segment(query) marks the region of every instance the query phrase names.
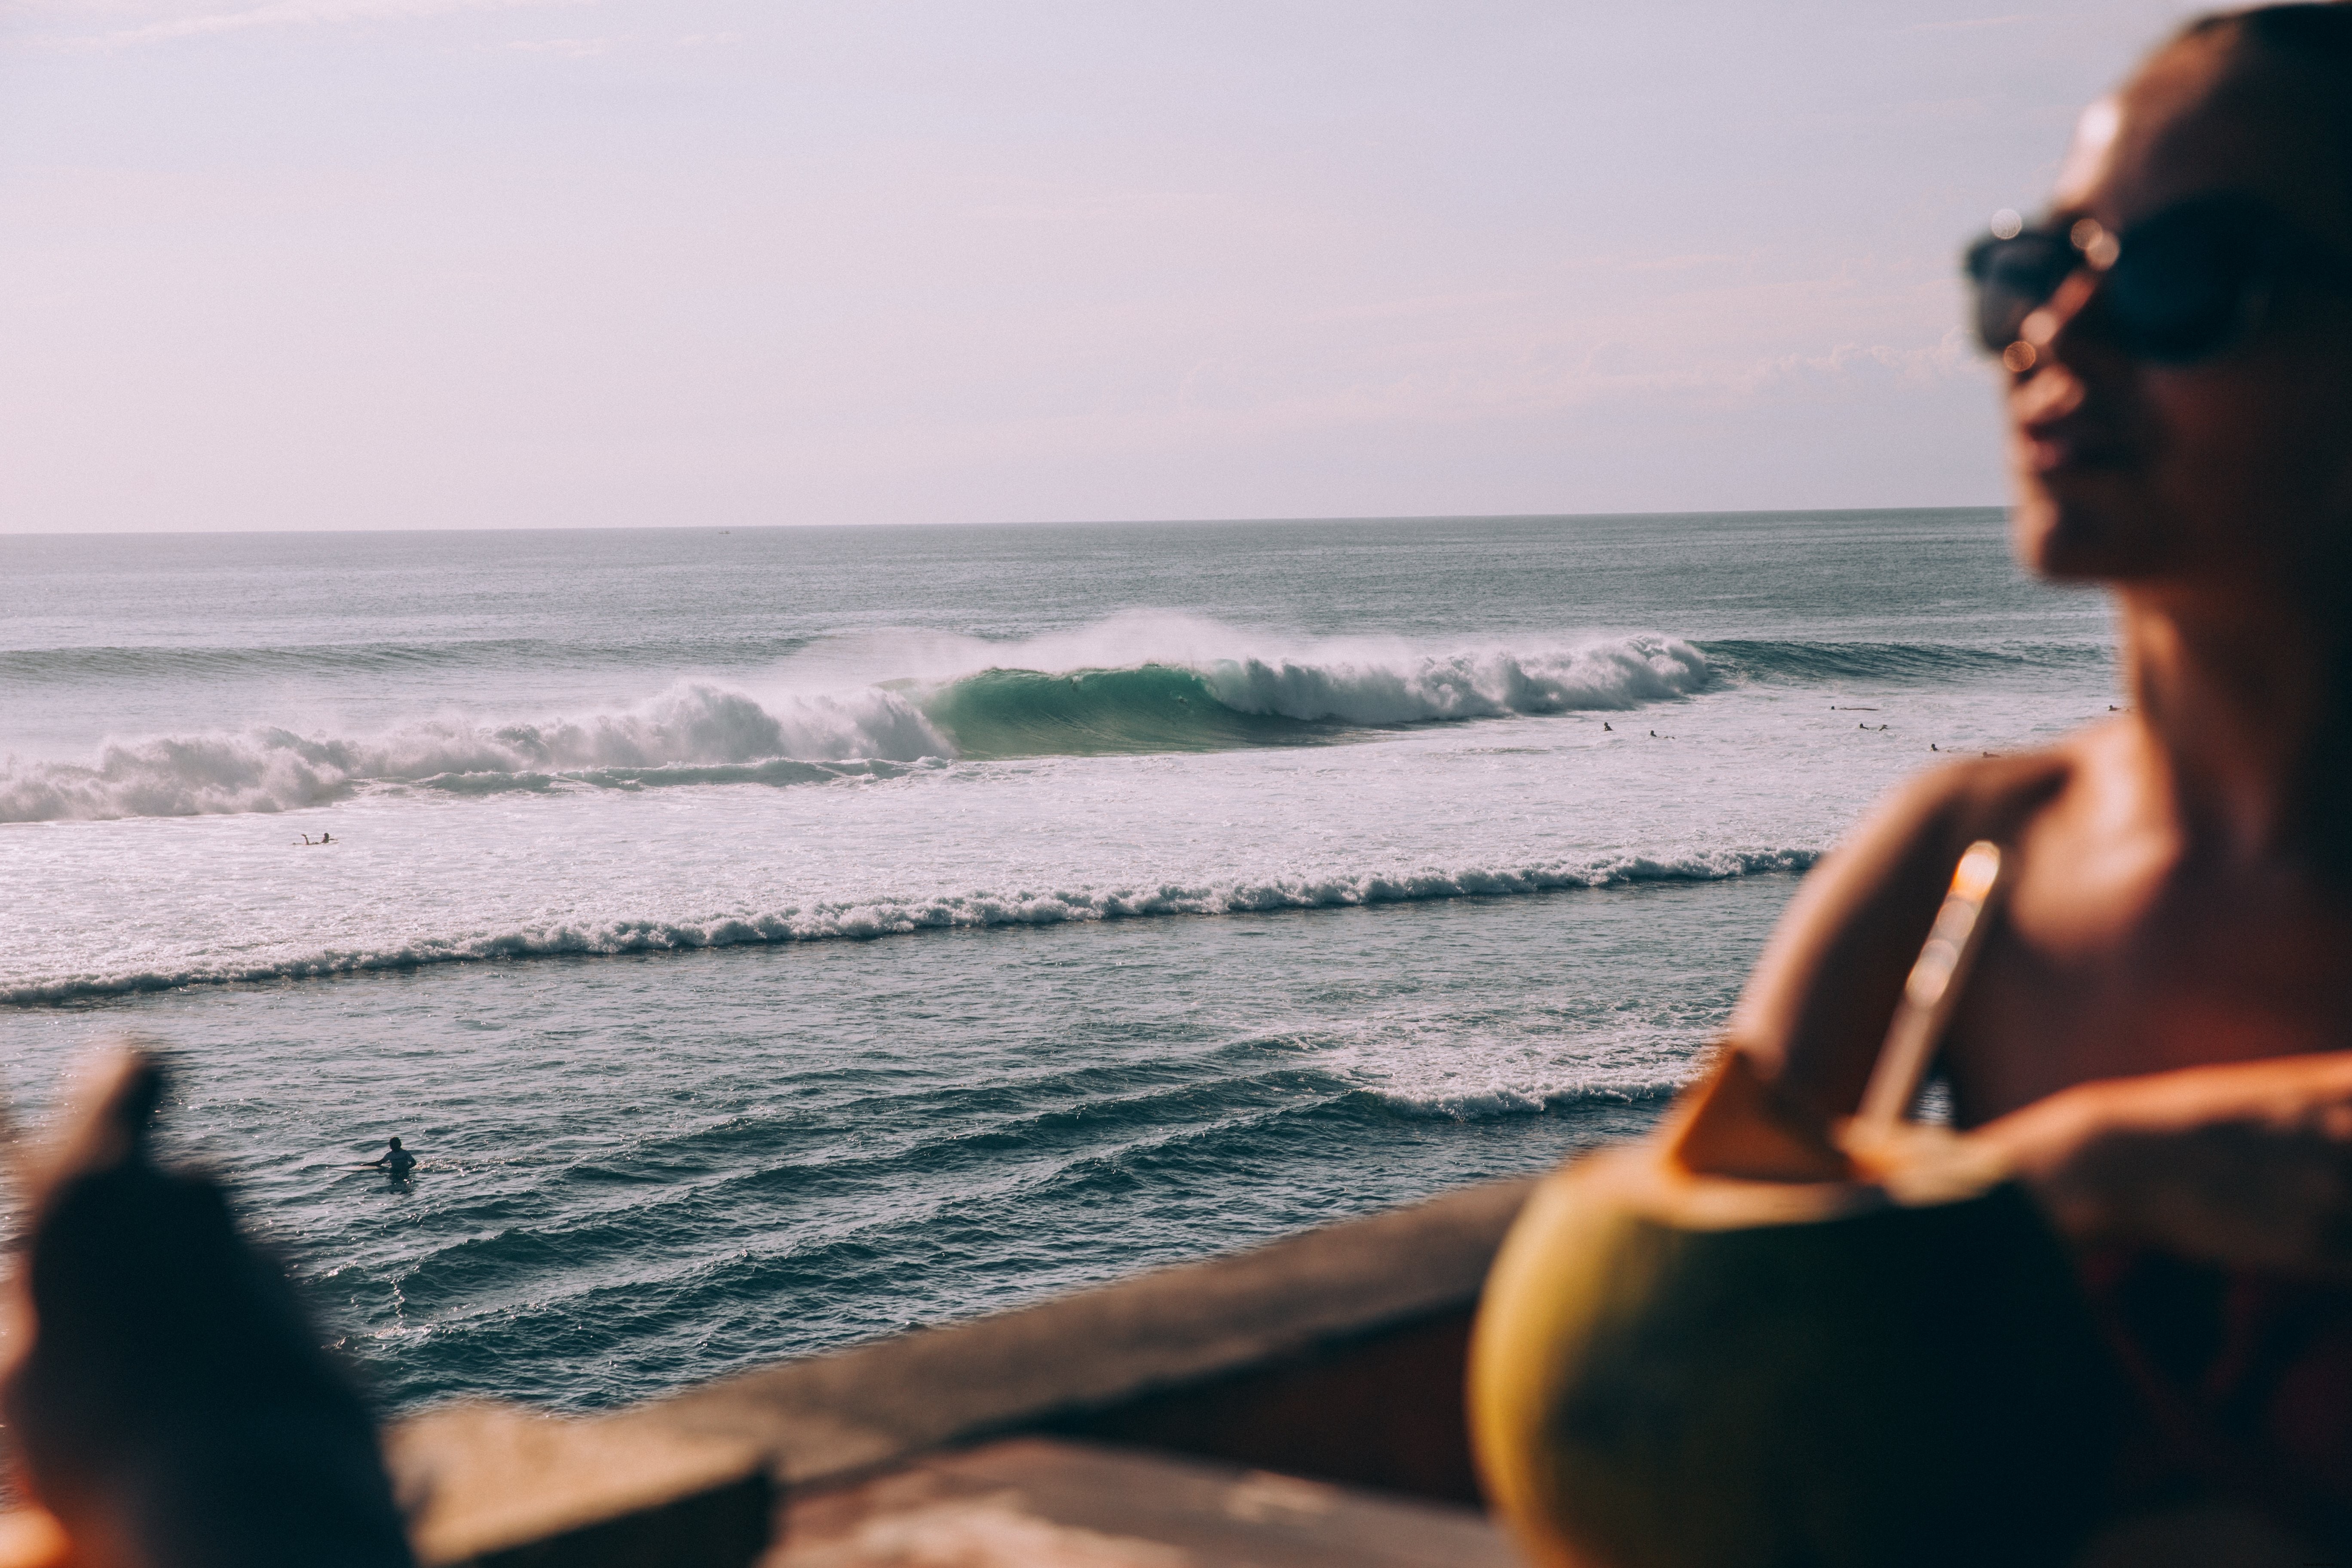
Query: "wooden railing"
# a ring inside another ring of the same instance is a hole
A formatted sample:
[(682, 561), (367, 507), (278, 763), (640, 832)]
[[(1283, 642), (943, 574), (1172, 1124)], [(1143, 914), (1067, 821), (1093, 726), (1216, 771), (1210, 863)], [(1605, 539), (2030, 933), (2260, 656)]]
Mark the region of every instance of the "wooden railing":
[(400, 1423), (388, 1445), (425, 1563), (541, 1568), (743, 1568), (770, 1541), (777, 1500), (836, 1489), (931, 1451), (1020, 1432), (1104, 1439), (1425, 1498), (1474, 1501), (1462, 1411), (1462, 1349), (1487, 1265), (1530, 1185), (1514, 1181), (1465, 1189), (1412, 1207), (1314, 1230), (1239, 1254), (1155, 1272), (999, 1314), (756, 1370), (605, 1416), (557, 1420), (499, 1405), (454, 1405)]

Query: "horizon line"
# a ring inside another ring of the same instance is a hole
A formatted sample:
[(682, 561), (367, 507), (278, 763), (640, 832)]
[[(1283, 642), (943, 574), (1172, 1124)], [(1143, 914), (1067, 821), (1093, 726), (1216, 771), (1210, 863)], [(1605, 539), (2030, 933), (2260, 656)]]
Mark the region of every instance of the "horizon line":
[(243, 528), (0, 529), (0, 539), (211, 537), (284, 537), (587, 532), (776, 531), (826, 529), (1116, 528), (1481, 521), (1591, 521), (1638, 518), (1756, 517), (1808, 515), (1830, 517), (1904, 512), (1999, 511), (2009, 509), (2005, 502), (1821, 507), (1698, 508), (1518, 512), (1480, 511), (1433, 513), (1085, 519), (979, 519), (952, 521), (879, 521), (861, 522), (656, 523), (591, 523), (414, 526), (384, 528)]

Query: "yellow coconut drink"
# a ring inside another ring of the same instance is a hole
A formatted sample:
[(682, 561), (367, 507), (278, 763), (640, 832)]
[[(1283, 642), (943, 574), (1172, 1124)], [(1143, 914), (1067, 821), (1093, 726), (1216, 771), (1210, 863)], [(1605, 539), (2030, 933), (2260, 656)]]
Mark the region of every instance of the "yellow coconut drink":
[(1863, 1118), (1836, 1136), (1778, 1100), (1735, 1048), (1656, 1139), (1576, 1162), (1547, 1180), (1530, 1200), (1492, 1268), (1471, 1352), (1473, 1438), (1487, 1492), (1534, 1562), (1553, 1568), (1969, 1568), (2066, 1563), (2095, 1521), (2112, 1471), (2122, 1387), (2063, 1247), (2027, 1196), (1968, 1138), (1901, 1122), (1967, 961), (1992, 877), (1964, 864), (1883, 1054)]

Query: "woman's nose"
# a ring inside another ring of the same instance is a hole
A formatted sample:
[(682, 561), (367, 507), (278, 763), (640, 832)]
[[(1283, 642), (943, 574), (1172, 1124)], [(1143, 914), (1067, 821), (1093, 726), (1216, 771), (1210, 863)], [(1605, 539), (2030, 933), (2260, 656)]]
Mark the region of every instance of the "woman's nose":
[(2002, 363), (2013, 373), (2023, 374), (2049, 359), (2060, 335), (2080, 317), (2096, 293), (2099, 275), (2085, 268), (2075, 270), (2063, 280), (2046, 303), (2027, 315), (2020, 326), (2019, 339), (2002, 353)]

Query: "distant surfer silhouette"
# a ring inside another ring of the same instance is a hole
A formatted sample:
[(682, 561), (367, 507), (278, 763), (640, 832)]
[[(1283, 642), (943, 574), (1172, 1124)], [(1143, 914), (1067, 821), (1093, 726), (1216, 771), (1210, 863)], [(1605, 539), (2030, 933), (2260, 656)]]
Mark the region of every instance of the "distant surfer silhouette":
[(362, 1168), (383, 1169), (388, 1176), (395, 1180), (407, 1177), (419, 1163), (417, 1157), (404, 1148), (400, 1137), (394, 1136), (389, 1139), (386, 1152)]
[(1605, 732), (1613, 732), (1610, 724), (1604, 721), (1603, 729)]

